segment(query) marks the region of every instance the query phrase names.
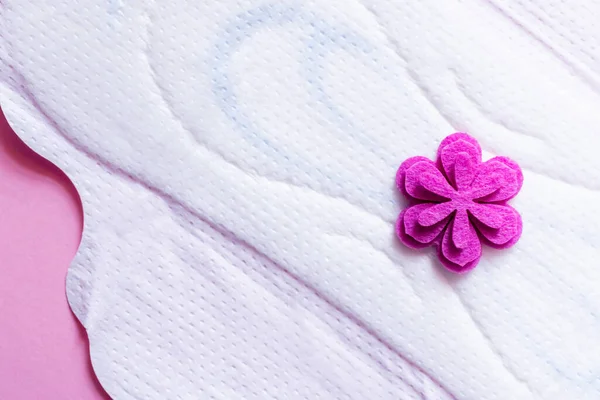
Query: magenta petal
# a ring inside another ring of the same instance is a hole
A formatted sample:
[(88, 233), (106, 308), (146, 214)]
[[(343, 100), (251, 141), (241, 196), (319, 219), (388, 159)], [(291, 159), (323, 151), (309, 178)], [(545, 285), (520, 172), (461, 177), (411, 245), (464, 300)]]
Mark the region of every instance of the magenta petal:
[(456, 212), (453, 223), (452, 236), (452, 241), (454, 245), (457, 249), (465, 249), (474, 240), (472, 235), (476, 235), (475, 229), (471, 229), (471, 224), (468, 217), (467, 211), (465, 209), (461, 209)]
[(424, 211), (434, 206), (432, 203), (424, 203), (410, 207), (402, 212), (397, 222), (396, 231), (399, 237), (408, 247), (419, 248), (427, 246), (434, 242), (440, 235), (447, 224), (447, 220), (443, 220), (434, 225), (425, 227), (418, 224), (418, 216)]
[(488, 227), (495, 229), (499, 228), (504, 224), (504, 219), (501, 213), (497, 212), (494, 204), (477, 203), (473, 203), (469, 208), (469, 212), (476, 219)]
[(482, 251), (480, 240), (474, 227), (469, 223), (466, 230), (459, 232), (464, 236), (459, 239), (459, 243), (464, 247), (458, 248), (455, 244), (453, 238), (455, 221), (451, 221), (443, 237), (441, 245), (441, 251), (445, 259), (461, 267), (464, 267), (471, 262), (480, 258)]
[(443, 175), (431, 160), (416, 162), (407, 169), (405, 175), (405, 188), (407, 193), (412, 197), (416, 199), (430, 201), (443, 201), (449, 199), (455, 192)]
[(479, 257), (469, 262), (463, 266), (457, 264), (452, 262), (446, 258), (442, 252), (442, 249), (441, 245), (438, 249), (438, 257), (444, 267), (449, 270), (455, 273), (462, 274), (468, 272), (477, 266), (480, 259)]
[(418, 219), (418, 223), (423, 226), (431, 226), (443, 220), (449, 216), (456, 208), (454, 203), (450, 201), (436, 204), (420, 213)]
[(505, 157), (495, 157), (483, 163), (477, 168), (476, 175), (471, 188), (473, 198), (485, 202), (495, 202), (506, 201), (514, 197), (521, 189), (523, 182), (523, 175), (519, 166), (513, 161)]
[[(479, 145), (477, 141), (469, 135), (462, 133), (456, 133), (446, 138), (441, 144), (438, 150), (438, 163), (443, 169), (445, 174), (453, 185), (457, 186), (457, 178), (462, 184), (471, 179), (470, 171), (478, 166), (481, 162), (482, 153)], [(459, 171), (457, 176), (456, 165), (458, 159), (460, 159)], [(463, 176), (463, 171), (468, 174)], [(466, 166), (470, 163), (470, 168)]]
[(423, 248), (429, 246), (429, 244), (424, 244), (417, 241), (405, 232), (406, 230), (404, 221), (404, 217), (407, 211), (406, 209), (401, 212), (396, 222), (395, 229), (397, 237), (402, 241), (402, 243), (408, 247), (416, 249)]
[(468, 190), (470, 188), (474, 178), (475, 172), (471, 156), (464, 152), (462, 152), (457, 154), (455, 161), (454, 172), (454, 180), (456, 184), (457, 189), (460, 191)]
[(441, 152), (444, 148), (453, 143), (460, 140), (463, 140), (479, 149), (479, 153), (481, 154), (481, 150), (478, 141), (467, 133), (457, 132), (450, 135), (443, 139), (439, 146), (437, 156), (439, 160), (441, 157)]
[(518, 241), (522, 232), (522, 220), (520, 215), (515, 209), (508, 205), (488, 204), (480, 204), (470, 209), (470, 212), (476, 220), (475, 222), (477, 229), (488, 245), (497, 248), (506, 248), (511, 246)]
[(406, 172), (410, 167), (419, 162), (426, 161), (424, 162), (431, 161), (428, 158), (420, 156), (416, 156), (410, 158), (406, 160), (402, 163), (397, 171), (396, 176), (396, 184), (399, 190), (406, 196), (411, 197), (406, 191), (406, 185), (405, 187), (406, 177)]

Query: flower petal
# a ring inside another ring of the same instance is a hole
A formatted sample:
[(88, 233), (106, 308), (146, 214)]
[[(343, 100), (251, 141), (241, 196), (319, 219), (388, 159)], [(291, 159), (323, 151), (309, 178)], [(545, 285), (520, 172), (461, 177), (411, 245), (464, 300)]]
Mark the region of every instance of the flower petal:
[(432, 203), (424, 203), (412, 206), (402, 211), (396, 224), (396, 232), (399, 238), (408, 246), (414, 248), (420, 248), (428, 246), (438, 238), (448, 223), (447, 219), (439, 221), (439, 222), (430, 226), (423, 226), (418, 223), (418, 216), (424, 211), (434, 206)]
[[(438, 150), (438, 163), (443, 169), (446, 176), (452, 185), (458, 188), (457, 183), (464, 185), (467, 181), (472, 180), (471, 171), (481, 163), (482, 152), (478, 142), (472, 137), (464, 133), (455, 133), (442, 141)], [(456, 169), (457, 158), (460, 159), (458, 171)]]
[(406, 172), (410, 167), (419, 162), (426, 161), (424, 162), (430, 161), (428, 158), (420, 156), (416, 156), (407, 159), (402, 163), (397, 171), (396, 176), (396, 184), (399, 190), (406, 196), (410, 197), (406, 191), (405, 183), (406, 181)]
[(472, 197), (482, 202), (497, 202), (506, 201), (514, 197), (521, 189), (523, 182), (523, 174), (518, 164), (506, 157), (495, 157), (479, 165), (471, 187), (472, 193)]
[(431, 160), (426, 159), (426, 161), (420, 161), (415, 163), (408, 168), (405, 173), (405, 190), (410, 196), (416, 199), (430, 201), (443, 201), (449, 199), (455, 192), (441, 172)]
[(476, 220), (474, 222), (477, 229), (487, 244), (496, 248), (506, 248), (511, 246), (518, 241), (522, 232), (522, 222), (520, 214), (513, 208), (509, 205), (487, 204), (477, 204), (468, 210)]
[(474, 170), (472, 159), (470, 155), (464, 152), (461, 152), (456, 155), (454, 170), (454, 178), (456, 186), (459, 191), (464, 191), (470, 189), (472, 183), (475, 175), (475, 168)]
[(496, 229), (500, 228), (504, 223), (504, 219), (502, 215), (497, 209), (494, 204), (476, 203), (472, 203), (469, 208), (469, 213), (477, 220), (482, 223), (486, 226), (491, 228)]
[(461, 140), (465, 141), (479, 149), (479, 153), (481, 154), (481, 150), (478, 141), (473, 137), (466, 133), (461, 132), (457, 132), (450, 135), (443, 139), (438, 148), (438, 159), (440, 158), (441, 150), (453, 143), (457, 141)]
[(452, 201), (449, 201), (437, 204), (421, 212), (418, 218), (418, 223), (422, 226), (426, 227), (431, 226), (441, 221), (449, 216), (455, 209), (455, 205)]
[(462, 274), (468, 272), (477, 266), (481, 256), (469, 262), (463, 266), (457, 264), (452, 262), (446, 258), (442, 252), (441, 245), (438, 249), (438, 257), (444, 267), (449, 270), (455, 273)]
[(453, 224), (452, 235), (452, 241), (454, 245), (457, 249), (465, 249), (473, 239), (471, 236), (477, 232), (473, 231), (470, 228), (471, 223), (470, 223), (466, 209), (461, 209), (456, 212)]
[(460, 226), (457, 228), (459, 233), (462, 237), (459, 242), (463, 247), (461, 248), (457, 247), (454, 241), (456, 220), (452, 220), (449, 225), (444, 234), (441, 245), (441, 252), (445, 259), (451, 263), (464, 268), (470, 263), (480, 258), (482, 251), (481, 242), (474, 227), (469, 223), (465, 226)]

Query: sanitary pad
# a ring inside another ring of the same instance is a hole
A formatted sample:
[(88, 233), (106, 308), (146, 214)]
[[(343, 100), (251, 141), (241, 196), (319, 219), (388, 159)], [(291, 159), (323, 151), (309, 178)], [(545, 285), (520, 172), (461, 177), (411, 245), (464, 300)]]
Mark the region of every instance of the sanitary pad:
[[(67, 293), (72, 308), (88, 332), (94, 371), (109, 394), (116, 400), (212, 399), (597, 400), (600, 395), (600, 58), (599, 3), (591, 1), (471, 0), (334, 0), (296, 1), (8, 0), (3, 3), (1, 105), (13, 128), (32, 148), (62, 168), (74, 182), (82, 198), (86, 224), (81, 245), (67, 276)], [(524, 186), (510, 204), (522, 215), (523, 231), (518, 243), (505, 251), (485, 247), (477, 268), (465, 275), (454, 275), (440, 266), (435, 254), (406, 248), (395, 235), (395, 221), (407, 204), (394, 183), (401, 162), (417, 154), (433, 160), (441, 139), (454, 131), (468, 132), (482, 145), (484, 162), (495, 156), (509, 156), (523, 169)]]

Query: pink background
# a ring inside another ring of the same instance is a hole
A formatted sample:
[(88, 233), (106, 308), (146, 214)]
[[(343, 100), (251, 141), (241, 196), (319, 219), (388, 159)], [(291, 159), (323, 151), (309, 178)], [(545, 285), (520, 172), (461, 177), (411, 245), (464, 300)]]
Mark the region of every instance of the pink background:
[(78, 246), (82, 228), (82, 213), (78, 195), (68, 178), (56, 167), (33, 152), (19, 140), (0, 112), (0, 399), (31, 400), (83, 400), (109, 399), (97, 381), (91, 368), (85, 331), (70, 311), (65, 294), (65, 274)]

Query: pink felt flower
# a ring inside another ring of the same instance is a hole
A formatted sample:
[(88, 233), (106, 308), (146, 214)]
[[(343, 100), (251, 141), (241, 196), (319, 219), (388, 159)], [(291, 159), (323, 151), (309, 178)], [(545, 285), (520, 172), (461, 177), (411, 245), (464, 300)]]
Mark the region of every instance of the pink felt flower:
[(505, 203), (518, 193), (523, 183), (523, 177), (520, 167), (513, 161), (505, 157), (496, 157), (482, 163), (481, 147), (474, 138), (464, 133), (455, 133), (445, 138), (439, 146), (436, 163), (425, 157), (412, 157), (403, 162), (396, 175), (396, 183), (404, 195), (408, 197), (412, 204), (400, 214), (396, 226), (397, 235), (406, 246), (420, 248), (432, 245), (437, 245), (439, 259), (445, 267), (454, 272), (461, 273), (467, 272), (476, 266), (482, 254), (482, 242), (494, 248), (507, 248), (516, 243), (522, 233), (522, 223), (519, 212)]

